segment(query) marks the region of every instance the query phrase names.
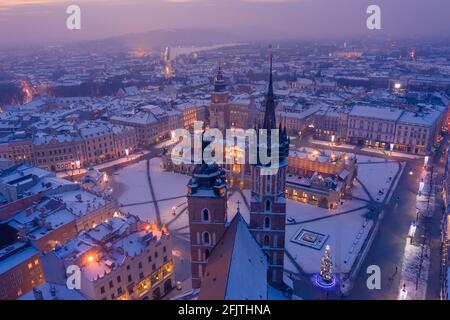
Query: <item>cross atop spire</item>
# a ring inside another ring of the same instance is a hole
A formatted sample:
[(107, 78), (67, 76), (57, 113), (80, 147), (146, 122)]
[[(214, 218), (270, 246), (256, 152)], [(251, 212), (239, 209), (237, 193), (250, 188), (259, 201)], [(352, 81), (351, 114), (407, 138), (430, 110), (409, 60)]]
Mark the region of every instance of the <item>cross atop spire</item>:
[(268, 96), (274, 96), (273, 87), (273, 53), (271, 50), (270, 55), (270, 64), (269, 79)]
[(271, 50), (270, 55), (270, 65), (269, 82), (268, 91), (265, 102), (266, 106), (265, 107), (265, 111), (263, 129), (267, 129), (268, 130), (272, 129), (276, 129), (276, 121), (275, 110), (276, 106), (275, 103), (275, 99), (273, 87), (273, 55)]

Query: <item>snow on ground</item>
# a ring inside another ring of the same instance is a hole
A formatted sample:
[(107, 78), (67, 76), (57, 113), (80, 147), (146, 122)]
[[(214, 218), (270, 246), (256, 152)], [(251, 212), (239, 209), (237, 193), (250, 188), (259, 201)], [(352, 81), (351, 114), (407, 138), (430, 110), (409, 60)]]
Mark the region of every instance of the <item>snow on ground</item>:
[[(160, 166), (161, 158), (154, 158), (150, 160), (150, 173), (155, 194), (163, 223), (170, 223), (169, 230), (179, 229), (188, 226), (187, 198), (185, 197), (187, 192), (187, 186), (190, 176), (166, 171)], [(150, 191), (148, 184), (147, 176), (146, 161), (140, 161), (140, 162), (126, 167), (120, 170), (113, 176), (114, 182), (121, 185), (122, 192), (118, 199), (120, 204), (130, 204), (144, 202), (153, 200)], [(239, 192), (235, 192), (229, 197), (228, 204), (228, 220), (231, 221), (237, 211), (237, 201), (240, 201), (240, 212), (248, 224), (249, 222), (249, 210), (245, 205), (244, 200)], [(155, 207), (153, 203), (141, 204), (143, 205), (131, 206), (122, 208), (123, 211), (140, 216), (142, 219), (150, 221), (156, 219)], [(243, 193), (249, 200), (250, 190), (244, 190)], [(182, 233), (187, 233), (189, 228), (184, 228)], [(175, 217), (173, 214), (173, 207), (175, 207)], [(175, 219), (180, 213), (182, 214)]]
[(268, 288), (268, 300), (290, 300), (285, 296), (284, 296), (283, 292), (269, 285)]
[(351, 210), (365, 206), (366, 204), (365, 202), (357, 200), (343, 200), (343, 204), (338, 206), (338, 208), (333, 210), (327, 209), (297, 201), (286, 199), (286, 219), (295, 219), (295, 222), (300, 222), (318, 218), (330, 216), (346, 211)]
[[(189, 176), (177, 173), (169, 172), (165, 171), (161, 166), (161, 158), (154, 158), (150, 160), (150, 173), (155, 194), (156, 200), (159, 200), (176, 197), (183, 197), (181, 198), (163, 201), (158, 202), (162, 222), (166, 223), (174, 218), (172, 208), (176, 207), (177, 214), (186, 204), (187, 184), (190, 178)], [(188, 216), (187, 213), (181, 216), (178, 220), (182, 220), (186, 226), (188, 222)], [(170, 225), (172, 229), (179, 224), (174, 222), (174, 226)]]
[[(142, 161), (125, 167), (116, 172), (113, 176), (113, 182), (121, 185), (122, 192), (118, 198), (119, 204), (128, 204), (144, 202), (153, 200), (151, 196), (148, 184), (146, 170), (146, 161)], [(153, 203), (136, 206), (124, 207), (122, 211), (137, 215), (142, 219), (151, 221), (156, 218)]]
[(387, 155), (391, 157), (396, 157), (412, 159), (420, 159), (424, 157), (424, 156), (417, 155), (405, 153), (394, 151), (389, 151), (380, 149), (376, 149), (367, 147), (360, 149), (363, 151), (371, 153), (383, 155)]
[[(372, 221), (365, 222), (363, 215), (367, 209), (362, 209), (357, 211), (342, 215), (307, 223), (286, 226), (286, 234), (285, 241), (287, 250), (306, 273), (318, 273), (322, 258), (324, 254), (325, 244), (320, 251), (291, 241), (292, 237), (302, 228), (315, 232), (321, 233), (329, 236), (326, 243), (330, 245), (335, 272), (349, 272), (354, 261), (369, 232), (372, 225)], [(285, 257), (286, 267), (287, 270), (296, 272), (296, 269), (290, 270), (293, 266), (287, 257)]]
[(316, 145), (320, 145), (330, 147), (335, 147), (344, 149), (348, 149), (352, 150), (356, 148), (355, 147), (354, 145), (344, 144), (340, 144), (332, 143), (331, 141), (327, 141), (311, 139), (309, 142)]
[(385, 158), (373, 156), (370, 156), (359, 154), (356, 155), (358, 163), (363, 163), (368, 162), (372, 163), (381, 162), (386, 162), (387, 160)]
[[(389, 187), (394, 181), (395, 175), (399, 169), (399, 162), (384, 162), (382, 163), (360, 163), (358, 166), (358, 178), (365, 186), (376, 201), (381, 202), (386, 197)], [(379, 191), (383, 192), (382, 195)]]
[(353, 197), (356, 197), (361, 199), (370, 200), (370, 198), (365, 191), (360, 183), (356, 180), (354, 181), (354, 185), (351, 190), (351, 193)]
[[(427, 246), (417, 246), (410, 244), (410, 240), (408, 238), (406, 243), (402, 267), (402, 281), (400, 282), (399, 295), (399, 299), (414, 300), (423, 300), (426, 298), (427, 284), (429, 272), (430, 260), (430, 248)], [(404, 294), (400, 294), (404, 284), (406, 285), (406, 299)], [(416, 288), (416, 283), (417, 285), (417, 291)]]

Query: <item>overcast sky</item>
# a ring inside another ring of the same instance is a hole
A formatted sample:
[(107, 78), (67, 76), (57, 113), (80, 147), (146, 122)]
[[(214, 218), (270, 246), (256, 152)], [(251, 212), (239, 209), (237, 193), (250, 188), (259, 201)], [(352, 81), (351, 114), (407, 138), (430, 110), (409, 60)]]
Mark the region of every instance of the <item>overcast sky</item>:
[[(281, 38), (294, 37), (322, 38), (324, 37), (347, 36), (371, 32), (366, 29), (366, 9), (369, 4), (376, 4), (381, 7), (383, 32), (398, 35), (422, 34), (427, 35), (441, 35), (450, 33), (450, 0), (69, 0), (0, 0), (0, 45), (45, 43), (50, 42), (69, 42), (87, 39), (101, 38), (135, 32), (142, 32), (164, 28), (234, 28), (245, 27), (266, 30), (277, 30)], [(67, 31), (65, 24), (67, 18), (66, 9), (69, 4), (78, 4), (82, 11), (82, 31)]]

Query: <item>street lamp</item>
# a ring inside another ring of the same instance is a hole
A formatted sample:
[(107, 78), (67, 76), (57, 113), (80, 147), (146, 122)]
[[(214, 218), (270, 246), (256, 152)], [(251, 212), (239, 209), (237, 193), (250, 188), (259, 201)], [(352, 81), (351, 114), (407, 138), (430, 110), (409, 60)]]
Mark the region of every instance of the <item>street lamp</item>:
[(411, 224), (408, 234), (408, 235), (410, 238), (410, 242), (412, 245), (413, 238), (414, 238), (417, 227), (415, 222), (414, 220)]
[(75, 163), (74, 162), (71, 162), (72, 174), (72, 180), (74, 175)]
[(406, 300), (408, 291), (406, 289), (406, 285), (405, 283), (400, 291), (400, 294), (399, 299), (402, 300)]

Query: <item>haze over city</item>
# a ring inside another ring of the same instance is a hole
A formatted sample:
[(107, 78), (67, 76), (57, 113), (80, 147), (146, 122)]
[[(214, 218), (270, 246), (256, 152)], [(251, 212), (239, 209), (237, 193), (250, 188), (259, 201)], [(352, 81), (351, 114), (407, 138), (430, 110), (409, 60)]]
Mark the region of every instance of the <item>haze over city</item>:
[[(172, 0), (82, 0), (75, 1), (54, 0), (1, 0), (0, 5), (0, 46), (25, 45), (71, 42), (83, 40), (104, 38), (132, 33), (140, 33), (160, 29), (199, 29), (220, 30), (239, 40), (304, 38), (313, 39), (367, 35), (371, 33), (366, 27), (366, 10), (369, 4), (378, 4), (382, 11), (382, 29), (374, 33), (401, 36), (423, 35), (430, 36), (445, 36), (450, 31), (450, 21), (447, 14), (450, 10), (450, 2), (445, 0), (381, 0), (377, 1), (359, 0)], [(82, 17), (82, 30), (68, 31), (64, 23), (67, 18), (66, 9), (69, 4), (76, 4), (81, 7)]]
[[(300, 316), (304, 309), (303, 300), (450, 300), (450, 35), (450, 0), (0, 0), (0, 300), (142, 300), (148, 314), (148, 300), (169, 300), (167, 304), (152, 303), (152, 316), (159, 306), (166, 316), (216, 319), (215, 314), (233, 317), (275, 315), (291, 306)], [(273, 300), (292, 300), (277, 309)], [(212, 300), (225, 300), (214, 307)]]

